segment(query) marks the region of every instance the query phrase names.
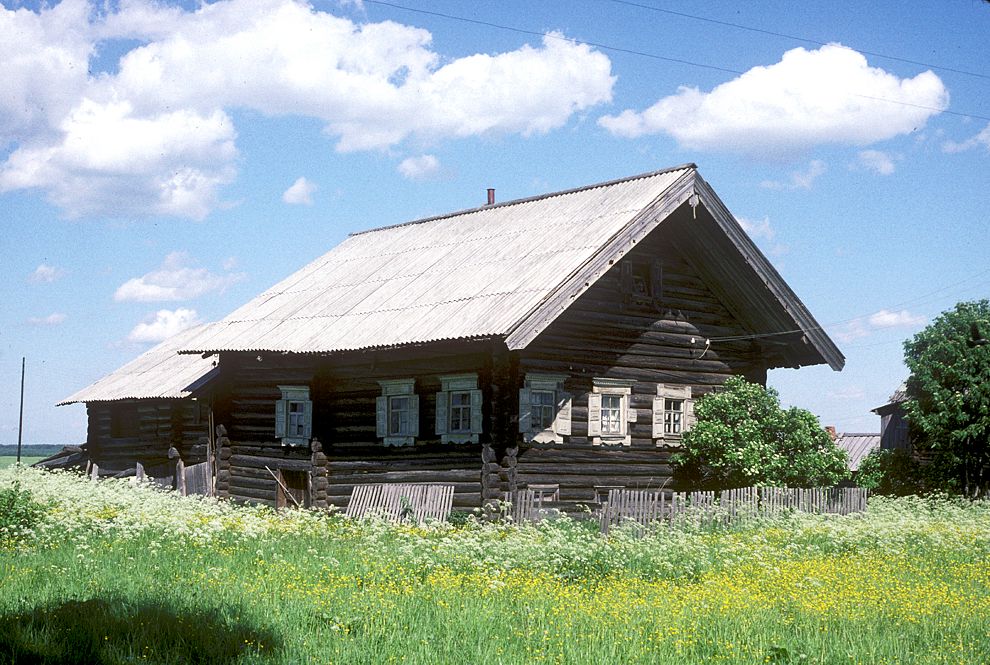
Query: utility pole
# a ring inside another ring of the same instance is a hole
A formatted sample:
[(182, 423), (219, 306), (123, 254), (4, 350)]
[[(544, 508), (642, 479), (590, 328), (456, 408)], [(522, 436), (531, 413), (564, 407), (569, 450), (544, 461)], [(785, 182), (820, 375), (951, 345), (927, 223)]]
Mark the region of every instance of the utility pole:
[(20, 397), (20, 410), (19, 419), (18, 438), (16, 462), (19, 466), (21, 459), (22, 437), (23, 425), (24, 386), (25, 366), (26, 358), (22, 356), (22, 371)]

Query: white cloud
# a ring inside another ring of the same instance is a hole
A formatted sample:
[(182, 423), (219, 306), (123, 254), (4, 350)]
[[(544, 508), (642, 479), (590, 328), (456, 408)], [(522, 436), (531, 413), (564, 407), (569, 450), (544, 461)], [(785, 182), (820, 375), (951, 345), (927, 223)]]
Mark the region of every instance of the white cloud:
[(756, 239), (774, 240), (776, 233), (771, 224), (769, 218), (765, 216), (762, 220), (753, 221), (746, 218), (740, 217), (737, 220), (742, 228), (751, 238)]
[(404, 159), (398, 166), (399, 173), (409, 180), (423, 180), (431, 177), (435, 175), (439, 172), (440, 162), (434, 155), (427, 154), (417, 157), (412, 157)]
[(45, 317), (31, 317), (27, 320), (29, 324), (39, 326), (54, 326), (62, 324), (68, 317), (63, 313), (53, 313)]
[(282, 194), (282, 199), (285, 203), (298, 205), (299, 204), (312, 205), (312, 194), (317, 190), (317, 186), (304, 177), (300, 177)]
[(807, 169), (803, 171), (795, 171), (790, 174), (790, 180), (786, 182), (768, 180), (760, 183), (760, 187), (776, 190), (785, 190), (783, 189), (796, 190), (801, 189), (810, 190), (816, 180), (827, 171), (826, 165), (821, 160), (812, 160), (809, 164)]
[[(37, 11), (0, 9), (0, 59), (5, 65), (0, 87), (0, 144), (12, 148), (0, 168), (0, 192), (31, 188), (41, 190), (70, 216), (98, 214), (204, 217), (219, 203), (220, 189), (236, 177), (236, 133), (228, 110), (245, 109), (271, 116), (303, 116), (319, 120), (340, 151), (387, 149), (413, 137), (429, 141), (489, 134), (539, 134), (561, 127), (576, 113), (611, 100), (614, 79), (609, 58), (589, 47), (547, 35), (540, 44), (507, 52), (448, 58), (432, 49), (430, 32), (391, 21), (359, 24), (318, 9), (305, 0), (221, 0), (184, 9), (141, 0), (122, 0), (96, 12), (83, 0), (66, 0), (52, 8), (44, 5)], [(87, 73), (106, 44), (125, 47), (139, 42), (117, 61), (103, 62), (92, 75)]]
[(159, 268), (140, 277), (129, 279), (116, 290), (114, 297), (115, 301), (160, 302), (189, 300), (211, 292), (223, 293), (230, 286), (246, 278), (245, 273), (228, 273), (221, 275), (214, 274), (205, 268), (191, 266), (189, 255), (181, 251), (168, 254)]
[(907, 327), (919, 325), (925, 323), (926, 319), (923, 315), (915, 315), (906, 310), (902, 310), (898, 312), (893, 312), (883, 309), (870, 316), (868, 320), (870, 325), (875, 328)]
[(850, 342), (870, 335), (877, 330), (893, 328), (918, 326), (925, 323), (927, 319), (922, 315), (911, 314), (907, 309), (895, 312), (883, 309), (867, 317), (859, 317), (849, 321), (832, 332), (842, 342)]
[(799, 47), (786, 52), (778, 63), (753, 68), (736, 78), (705, 93), (696, 88), (681, 87), (676, 94), (663, 98), (645, 111), (627, 110), (616, 116), (604, 116), (598, 123), (615, 135), (630, 137), (667, 133), (686, 149), (747, 153), (758, 156), (796, 154), (821, 144), (866, 145), (913, 132), (948, 104), (948, 93), (940, 78), (929, 70), (905, 80), (878, 68), (870, 67), (862, 54), (836, 43), (811, 51)]
[(942, 146), (944, 152), (949, 153), (958, 153), (979, 147), (983, 147), (990, 151), (990, 122), (980, 132), (966, 140), (961, 142), (947, 141)]
[(63, 269), (43, 263), (42, 262), (28, 278), (28, 281), (32, 283), (51, 283), (64, 276), (65, 272)]
[(132, 329), (127, 338), (131, 342), (145, 342), (158, 343), (183, 331), (199, 323), (198, 315), (195, 310), (180, 308), (174, 311), (166, 310), (160, 310), (154, 314), (150, 315)]
[(895, 165), (893, 160), (890, 155), (885, 152), (874, 150), (866, 150), (859, 152), (858, 157), (860, 165), (875, 172), (880, 175), (889, 175), (895, 172)]

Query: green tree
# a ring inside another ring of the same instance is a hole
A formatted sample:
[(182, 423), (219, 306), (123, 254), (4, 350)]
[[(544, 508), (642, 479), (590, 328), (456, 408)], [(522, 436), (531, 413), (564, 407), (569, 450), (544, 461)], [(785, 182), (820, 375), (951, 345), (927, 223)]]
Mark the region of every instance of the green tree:
[(888, 495), (901, 496), (923, 493), (925, 489), (924, 472), (917, 461), (908, 451), (901, 449), (875, 449), (860, 461), (855, 477), (856, 484), (875, 493)]
[(984, 300), (958, 303), (954, 309), (944, 312), (927, 327), (905, 343), (905, 362), (911, 372), (907, 382), (907, 400), (904, 404), (914, 447), (930, 459), (927, 470), (930, 480), (942, 489), (961, 492), (972, 497), (986, 494), (990, 483), (990, 345), (986, 342), (990, 331), (990, 301)]
[(719, 489), (757, 485), (805, 487), (833, 485), (848, 476), (846, 452), (836, 446), (813, 414), (800, 408), (781, 409), (778, 392), (733, 376), (723, 385), (725, 389), (702, 397), (695, 408), (697, 422), (683, 437), (683, 450), (673, 456), (678, 481), (694, 486)]

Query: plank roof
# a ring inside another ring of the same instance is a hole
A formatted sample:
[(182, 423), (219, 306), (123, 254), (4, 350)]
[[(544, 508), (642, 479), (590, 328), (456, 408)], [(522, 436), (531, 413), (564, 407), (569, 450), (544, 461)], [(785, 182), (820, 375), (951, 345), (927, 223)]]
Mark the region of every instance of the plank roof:
[(192, 355), (178, 355), (178, 350), (200, 331), (201, 326), (189, 329), (162, 342), (116, 370), (59, 402), (58, 406), (75, 403), (116, 401), (128, 399), (167, 398), (187, 398), (211, 379), (216, 370), (216, 360)]
[(703, 181), (693, 163), (622, 179), (352, 234), (345, 241), (217, 322), (205, 326), (187, 342), (181, 353), (258, 352), (327, 353), (464, 339), (503, 338), (510, 349), (522, 349), (641, 239), (684, 204), (706, 206), (721, 225), (736, 227), (732, 246), (763, 298), (771, 300), (786, 320), (781, 326), (808, 332), (814, 352), (807, 364), (827, 362), (838, 370), (845, 359)]

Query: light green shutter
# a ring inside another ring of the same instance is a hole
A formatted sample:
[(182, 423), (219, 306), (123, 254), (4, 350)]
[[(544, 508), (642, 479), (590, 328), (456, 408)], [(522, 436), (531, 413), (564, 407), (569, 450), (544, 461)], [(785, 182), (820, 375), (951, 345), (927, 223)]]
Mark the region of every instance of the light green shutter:
[(560, 435), (571, 435), (571, 426), (572, 398), (569, 393), (562, 391), (556, 391), (556, 415), (554, 423), (554, 433)]
[(376, 399), (376, 433), (377, 437), (382, 438), (386, 437), (388, 434), (387, 396), (378, 396)]
[(588, 437), (601, 436), (601, 419), (602, 397), (601, 393), (588, 393)]
[(275, 403), (275, 438), (282, 438), (286, 437), (286, 432), (287, 404), (287, 400), (277, 400)]
[(306, 439), (312, 438), (312, 428), (313, 406), (313, 401), (302, 401), (303, 407), (303, 432), (302, 437)]
[(442, 435), (448, 433), (449, 423), (449, 414), (448, 410), (449, 398), (449, 393), (441, 391), (436, 393), (435, 434)]
[(409, 402), (410, 434), (413, 438), (419, 437), (420, 422), (419, 413), (419, 395), (415, 394), (409, 396)]
[(519, 418), (518, 429), (520, 433), (527, 433), (531, 431), (532, 427), (531, 393), (529, 388), (521, 388), (519, 391)]
[(483, 394), (481, 390), (470, 390), (471, 412), (471, 417), (470, 430), (472, 434), (481, 434), (483, 431)]

